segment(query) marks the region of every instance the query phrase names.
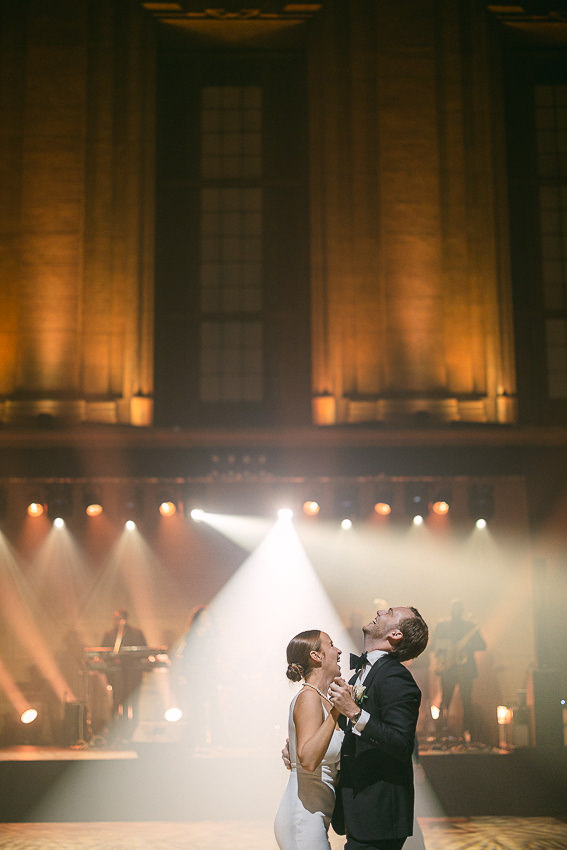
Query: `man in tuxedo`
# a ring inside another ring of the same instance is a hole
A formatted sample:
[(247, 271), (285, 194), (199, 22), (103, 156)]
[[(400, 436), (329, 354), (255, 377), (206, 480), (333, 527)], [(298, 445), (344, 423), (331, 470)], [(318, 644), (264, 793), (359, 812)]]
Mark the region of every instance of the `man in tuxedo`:
[[(363, 627), (364, 651), (356, 663), (358, 669), (348, 684), (339, 677), (330, 686), (331, 699), (341, 713), (340, 723), (345, 732), (341, 755), (341, 769), (333, 827), (340, 835), (346, 833), (345, 850), (400, 850), (413, 829), (414, 792), (412, 759), (421, 693), (411, 674), (402, 662), (415, 658), (426, 648), (429, 628), (416, 608), (396, 607), (377, 611), (375, 619)], [(355, 687), (353, 696), (349, 685)]]

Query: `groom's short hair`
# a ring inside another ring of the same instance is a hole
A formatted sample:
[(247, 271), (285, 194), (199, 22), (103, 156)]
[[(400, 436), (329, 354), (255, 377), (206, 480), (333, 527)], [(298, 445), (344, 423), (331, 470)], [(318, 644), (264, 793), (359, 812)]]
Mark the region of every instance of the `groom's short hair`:
[(398, 627), (403, 636), (395, 648), (390, 654), (402, 661), (406, 661), (417, 657), (424, 651), (428, 643), (429, 631), (427, 625), (419, 611), (413, 607), (409, 607), (414, 616), (404, 618), (399, 621)]

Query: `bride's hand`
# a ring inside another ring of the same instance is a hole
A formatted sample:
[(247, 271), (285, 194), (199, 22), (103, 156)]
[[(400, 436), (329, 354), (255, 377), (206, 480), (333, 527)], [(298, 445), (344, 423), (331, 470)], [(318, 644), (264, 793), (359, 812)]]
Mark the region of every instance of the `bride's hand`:
[[(341, 713), (339, 709), (335, 704), (334, 699), (335, 699), (335, 695), (329, 686), (328, 697), (331, 703), (332, 707), (331, 712), (330, 712), (334, 720), (337, 721)], [(339, 681), (344, 683), (344, 680), (340, 677), (336, 677), (335, 682), (339, 682)]]
[(348, 718), (355, 716), (358, 710), (358, 706), (354, 700), (351, 691), (351, 687), (341, 678), (337, 677), (330, 685), (331, 698), (334, 706), (338, 709), (340, 713), (344, 715)]

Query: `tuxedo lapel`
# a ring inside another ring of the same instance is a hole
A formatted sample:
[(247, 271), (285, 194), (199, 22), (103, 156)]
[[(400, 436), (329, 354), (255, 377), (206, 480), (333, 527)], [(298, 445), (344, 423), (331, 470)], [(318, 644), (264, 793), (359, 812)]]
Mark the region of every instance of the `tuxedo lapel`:
[[(375, 679), (382, 664), (389, 656), (386, 654), (381, 656), (377, 660), (371, 667), (364, 681), (363, 686), (366, 691), (369, 690)], [(350, 739), (352, 735), (352, 725), (343, 715), (339, 715), (339, 724), (340, 728), (347, 733), (347, 738)], [(358, 672), (354, 672), (356, 673), (350, 678), (349, 683), (350, 685), (354, 686), (358, 678)], [(345, 737), (345, 744), (342, 745), (344, 749), (347, 740)]]

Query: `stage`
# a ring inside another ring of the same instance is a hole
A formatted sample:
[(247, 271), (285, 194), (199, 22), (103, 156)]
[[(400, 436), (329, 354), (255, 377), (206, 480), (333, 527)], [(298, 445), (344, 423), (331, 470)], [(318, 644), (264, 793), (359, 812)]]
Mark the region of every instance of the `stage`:
[[(248, 750), (211, 749), (191, 752), (176, 743), (123, 744), (111, 746), (61, 747), (24, 745), (0, 750), (0, 848), (35, 850), (59, 850), (63, 847), (89, 850), (276, 850), (272, 826), (280, 791), (273, 791), (277, 782), (283, 790), (287, 777), (276, 750), (271, 757)], [(462, 850), (473, 847), (507, 850), (567, 850), (567, 750), (551, 753), (532, 748), (508, 752), (478, 747), (430, 750), (422, 753), (416, 771), (416, 811), (426, 850)], [(331, 850), (342, 850), (345, 839), (330, 832)]]
[[(208, 749), (192, 752), (177, 743), (141, 743), (94, 747), (17, 746), (0, 750), (0, 822), (5, 823), (42, 822), (135, 822), (157, 821), (184, 822), (251, 820), (273, 812), (287, 778), (276, 749), (269, 755), (247, 749)], [(473, 746), (422, 752), (416, 770), (416, 809), (419, 817), (450, 818), (495, 817), (567, 818), (567, 749), (549, 750), (534, 747), (508, 751)]]

